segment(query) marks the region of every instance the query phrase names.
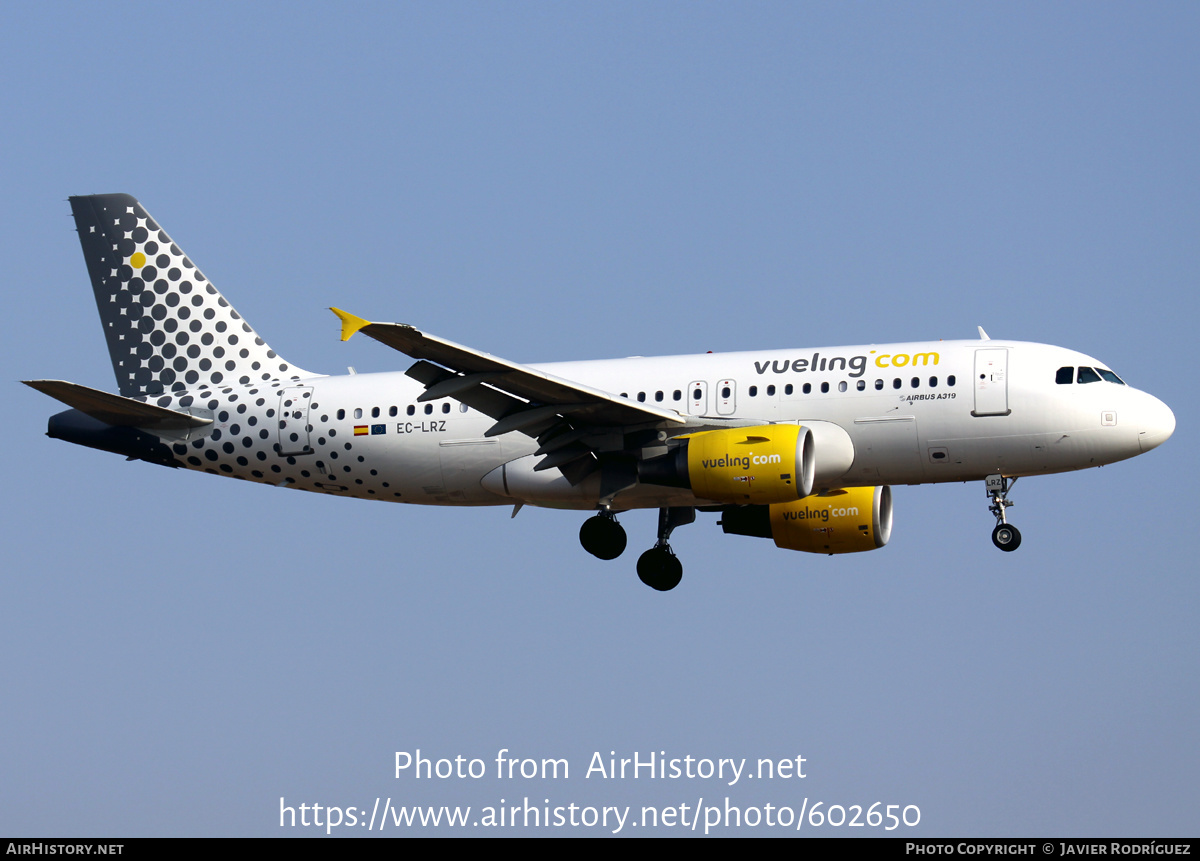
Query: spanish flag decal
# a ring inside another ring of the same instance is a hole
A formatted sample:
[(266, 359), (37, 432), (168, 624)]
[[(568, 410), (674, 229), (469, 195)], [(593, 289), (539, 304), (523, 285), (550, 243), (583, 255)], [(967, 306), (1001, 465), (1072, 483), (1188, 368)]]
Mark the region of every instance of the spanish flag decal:
[(369, 435), (369, 427), (365, 425), (358, 426), (354, 426), (354, 436)]

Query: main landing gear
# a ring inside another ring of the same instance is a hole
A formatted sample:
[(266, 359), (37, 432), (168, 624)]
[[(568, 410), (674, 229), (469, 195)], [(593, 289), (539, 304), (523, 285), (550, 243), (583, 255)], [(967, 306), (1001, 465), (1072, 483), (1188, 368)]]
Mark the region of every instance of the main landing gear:
[(1008, 552), (1016, 550), (1021, 544), (1020, 530), (1006, 522), (1006, 509), (1014, 504), (1007, 496), (1009, 491), (1016, 483), (1016, 477), (1011, 480), (1001, 475), (989, 475), (986, 480), (987, 492), (992, 502), (989, 508), (996, 518), (997, 524), (992, 533), (992, 542), (999, 549)]
[[(682, 576), (682, 565), (674, 554), (668, 542), (670, 535), (676, 527), (695, 522), (695, 509), (690, 507), (659, 508), (658, 539), (655, 546), (641, 555), (637, 563), (638, 576), (645, 584), (658, 591), (669, 591), (680, 583)], [(625, 550), (627, 542), (626, 533), (611, 511), (601, 510), (598, 514), (585, 521), (580, 530), (580, 541), (585, 550), (600, 559), (609, 560), (617, 558)]]
[(585, 550), (600, 559), (611, 560), (620, 556), (626, 548), (627, 538), (625, 530), (617, 521), (613, 512), (605, 510), (585, 521), (580, 530), (579, 539)]
[(668, 542), (669, 537), (675, 527), (692, 523), (695, 519), (695, 509), (690, 507), (659, 508), (658, 539), (655, 546), (640, 556), (637, 565), (638, 577), (648, 586), (659, 591), (668, 591), (676, 587), (681, 580), (683, 571), (682, 565), (673, 552)]

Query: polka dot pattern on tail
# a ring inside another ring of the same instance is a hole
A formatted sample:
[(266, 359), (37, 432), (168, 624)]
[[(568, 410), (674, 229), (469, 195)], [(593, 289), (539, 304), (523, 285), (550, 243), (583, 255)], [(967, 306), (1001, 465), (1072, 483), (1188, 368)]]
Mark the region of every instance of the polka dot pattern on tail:
[(312, 375), (281, 359), (249, 326), (132, 196), (117, 194), (70, 198), (71, 204), (121, 395), (140, 397), (180, 391), (198, 385), (248, 385), (276, 379), (298, 379)]

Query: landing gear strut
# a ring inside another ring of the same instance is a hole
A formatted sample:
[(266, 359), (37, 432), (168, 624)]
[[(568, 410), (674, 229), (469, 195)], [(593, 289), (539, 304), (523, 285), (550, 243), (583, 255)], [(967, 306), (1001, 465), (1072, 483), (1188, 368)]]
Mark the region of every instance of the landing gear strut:
[(669, 591), (680, 583), (682, 576), (682, 565), (674, 554), (668, 542), (670, 536), (675, 527), (692, 523), (695, 519), (695, 509), (690, 507), (659, 508), (658, 539), (655, 546), (640, 556), (637, 565), (638, 576), (645, 584), (658, 591)]
[(1007, 496), (1009, 491), (1016, 483), (1016, 477), (1011, 480), (1001, 475), (989, 475), (986, 480), (987, 492), (992, 502), (989, 508), (996, 518), (997, 524), (992, 533), (993, 544), (1001, 550), (1008, 552), (1016, 550), (1021, 544), (1021, 535), (1018, 529), (1007, 522), (1006, 509), (1014, 504)]
[(594, 516), (585, 521), (580, 530), (579, 539), (585, 550), (600, 559), (611, 560), (620, 556), (626, 548), (627, 538), (625, 530), (616, 520), (615, 516), (611, 511), (604, 509)]

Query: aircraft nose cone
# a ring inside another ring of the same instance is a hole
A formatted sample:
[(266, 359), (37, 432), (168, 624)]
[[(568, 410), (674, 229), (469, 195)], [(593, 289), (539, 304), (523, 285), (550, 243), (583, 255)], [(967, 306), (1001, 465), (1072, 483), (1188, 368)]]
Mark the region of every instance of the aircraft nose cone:
[(1150, 397), (1147, 405), (1142, 408), (1140, 419), (1139, 444), (1143, 453), (1163, 444), (1173, 434), (1176, 423), (1175, 416), (1168, 406), (1156, 398)]

